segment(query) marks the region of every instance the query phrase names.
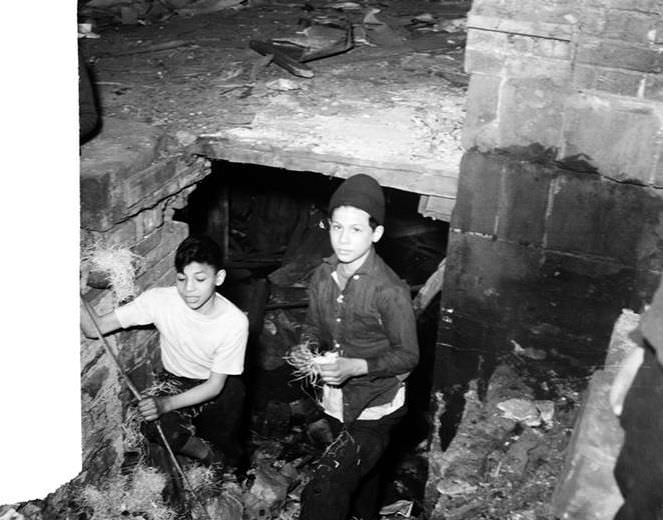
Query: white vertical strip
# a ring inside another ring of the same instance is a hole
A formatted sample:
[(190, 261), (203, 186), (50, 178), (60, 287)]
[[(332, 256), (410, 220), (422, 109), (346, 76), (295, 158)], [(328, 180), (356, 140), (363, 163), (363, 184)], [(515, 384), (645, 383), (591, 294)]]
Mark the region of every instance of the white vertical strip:
[(3, 7), (3, 17), (9, 22), (0, 34), (3, 51), (2, 130), (2, 162), (0, 214), (1, 332), (0, 359), (0, 504), (10, 504), (44, 497), (77, 475), (81, 468), (79, 335), (78, 330), (78, 246), (79, 238), (76, 13), (76, 2), (14, 2)]

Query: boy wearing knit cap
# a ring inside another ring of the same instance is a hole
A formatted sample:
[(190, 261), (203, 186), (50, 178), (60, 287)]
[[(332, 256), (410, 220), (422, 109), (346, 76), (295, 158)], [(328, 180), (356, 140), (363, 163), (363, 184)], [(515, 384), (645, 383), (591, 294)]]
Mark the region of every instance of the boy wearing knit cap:
[[(329, 205), (329, 233), (334, 255), (325, 259), (313, 274), (309, 287), (309, 306), (302, 338), (311, 348), (328, 353), (316, 364), (322, 384), (320, 402), (336, 439), (319, 461), (312, 479), (303, 491), (300, 520), (345, 520), (351, 514), (364, 520), (378, 519), (379, 503), (379, 474), (377, 467), (394, 427), (405, 415), (405, 378), (416, 365), (419, 357), (415, 320), (409, 288), (376, 253), (374, 247), (384, 233), (385, 202), (382, 187), (371, 177), (360, 173), (344, 181), (331, 198)], [(292, 355), (297, 357), (297, 346)]]

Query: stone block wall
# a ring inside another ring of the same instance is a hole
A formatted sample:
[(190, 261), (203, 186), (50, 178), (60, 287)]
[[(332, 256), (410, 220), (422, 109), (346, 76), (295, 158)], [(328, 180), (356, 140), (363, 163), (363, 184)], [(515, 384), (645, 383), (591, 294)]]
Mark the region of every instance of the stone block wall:
[[(149, 287), (168, 285), (174, 282), (174, 252), (178, 243), (188, 235), (188, 225), (172, 220), (174, 210), (183, 207), (195, 184), (211, 172), (208, 161), (188, 154), (176, 139), (157, 128), (137, 122), (107, 118), (101, 133), (82, 147), (80, 164), (81, 216), (81, 252), (95, 244), (127, 248), (142, 258), (142, 266), (135, 279), (138, 293)], [(81, 367), (83, 454), (83, 479), (94, 480), (117, 470), (122, 463), (126, 445), (125, 433), (122, 426), (126, 418), (127, 407), (133, 398), (112, 359), (106, 354), (100, 341), (81, 338)], [(157, 335), (153, 329), (117, 332), (109, 337), (109, 343), (117, 354), (124, 371), (140, 391), (149, 385), (153, 371), (159, 366)], [(91, 282), (82, 288), (83, 295), (100, 315), (111, 310), (118, 304), (112, 289)], [(90, 263), (83, 261), (81, 268), (86, 273)]]
[[(491, 353), (519, 340), (548, 345), (565, 335), (584, 346), (576, 348), (576, 355), (600, 356), (607, 345), (609, 329), (623, 306), (638, 311), (653, 293), (663, 268), (663, 104), (660, 88), (663, 65), (663, 4), (654, 0), (624, 3), (611, 0), (591, 0), (579, 3), (562, 0), (475, 0), (468, 16), (466, 68), (470, 75), (463, 140), (466, 151), (461, 166), (457, 199), (452, 218), (439, 345), (452, 344), (459, 352), (480, 350)], [(455, 364), (468, 364), (467, 360), (446, 363), (448, 352), (441, 350), (437, 380), (441, 387), (455, 383)]]
[[(604, 354), (612, 324), (623, 308), (639, 309), (651, 296), (663, 269), (663, 198), (659, 189), (609, 180), (597, 174), (569, 170), (553, 162), (531, 162), (515, 155), (495, 152), (485, 153), (475, 150), (466, 153), (462, 163), (457, 202), (451, 224), (443, 302), (446, 311), (453, 310), (453, 322), (469, 321), (474, 332), (468, 336), (454, 328), (451, 343), (475, 351), (478, 345), (488, 357), (500, 348), (506, 349), (514, 343), (545, 349), (556, 343), (556, 349), (567, 355), (587, 358), (587, 362), (599, 362)], [(478, 338), (479, 330), (483, 330), (483, 340)]]
[(606, 177), (648, 185), (663, 186), (661, 160), (663, 145), (662, 123), (663, 113), (662, 81), (663, 61), (663, 8), (657, 0), (624, 3), (607, 0), (592, 0), (588, 2), (570, 2), (563, 0), (542, 0), (516, 1), (476, 0), (468, 16), (468, 35), (466, 51), (466, 71), (471, 74), (463, 141), (465, 148), (477, 147), (482, 150), (535, 144), (554, 151), (554, 158), (581, 157)]
[[(604, 363), (613, 324), (625, 307), (639, 313), (652, 296), (663, 271), (663, 104), (661, 92), (663, 57), (663, 4), (656, 0), (621, 2), (614, 0), (475, 0), (469, 14), (465, 66), (470, 78), (462, 143), (466, 150), (461, 166), (456, 204), (452, 215), (435, 364), (434, 390), (449, 396), (475, 379), (488, 379), (498, 357), (519, 347), (536, 349), (567, 368), (589, 374)], [(441, 475), (436, 456), (444, 446), (432, 444), (427, 489), (433, 490)], [(444, 420), (441, 409), (436, 424)], [(434, 491), (427, 499), (435, 502)]]

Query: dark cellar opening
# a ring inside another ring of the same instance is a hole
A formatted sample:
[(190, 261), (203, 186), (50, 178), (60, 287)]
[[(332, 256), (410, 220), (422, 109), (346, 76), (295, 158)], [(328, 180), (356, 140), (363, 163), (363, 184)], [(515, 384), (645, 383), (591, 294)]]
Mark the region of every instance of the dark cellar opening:
[[(343, 179), (248, 164), (213, 161), (211, 174), (203, 180), (189, 196), (187, 206), (175, 213), (174, 219), (187, 223), (191, 234), (205, 233), (215, 239), (223, 249), (228, 276), (220, 291), (248, 314), (250, 326), (245, 372), (247, 391), (246, 422), (246, 446), (249, 457), (261, 442), (275, 441), (280, 445), (281, 457), (287, 461), (313, 460), (322, 451), (325, 432), (320, 430), (320, 413), (316, 410), (307, 387), (295, 381), (291, 367), (282, 359), (287, 350), (296, 343), (299, 329), (306, 311), (306, 277), (331, 251), (323, 224), (328, 200)], [(440, 299), (438, 293), (417, 317), (420, 363), (408, 379), (408, 415), (395, 434), (381, 470), (384, 484), (382, 503), (388, 504), (400, 499), (412, 501), (416, 512), (422, 510), (427, 470), (426, 450), (431, 426), (429, 414)], [(385, 234), (376, 247), (378, 254), (411, 286), (413, 298), (446, 255), (448, 224), (423, 217), (417, 212), (420, 195), (385, 187), (387, 206)]]

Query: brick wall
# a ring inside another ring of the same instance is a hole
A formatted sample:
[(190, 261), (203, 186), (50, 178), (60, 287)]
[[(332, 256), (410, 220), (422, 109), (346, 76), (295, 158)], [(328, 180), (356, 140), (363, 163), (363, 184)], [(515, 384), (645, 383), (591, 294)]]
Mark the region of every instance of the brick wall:
[[(175, 139), (156, 128), (134, 121), (105, 119), (103, 132), (81, 148), (81, 250), (94, 243), (126, 247), (143, 258), (143, 266), (135, 279), (139, 291), (154, 286), (168, 285), (174, 282), (173, 256), (177, 244), (188, 235), (188, 225), (171, 220), (174, 210), (183, 207), (196, 184), (209, 173), (208, 160), (188, 155)], [(132, 398), (115, 365), (105, 353), (101, 342), (82, 338), (81, 351), (81, 367), (83, 454), (83, 478), (93, 480), (118, 469), (123, 460), (125, 441), (122, 428), (128, 405)], [(147, 386), (159, 362), (156, 332), (148, 329), (116, 333), (109, 337), (109, 342), (116, 351), (124, 370), (139, 390)], [(83, 290), (84, 296), (101, 315), (118, 305), (111, 290), (91, 281)]]

